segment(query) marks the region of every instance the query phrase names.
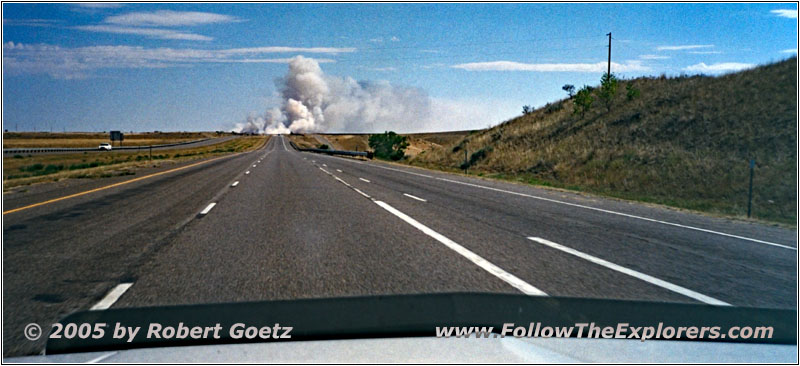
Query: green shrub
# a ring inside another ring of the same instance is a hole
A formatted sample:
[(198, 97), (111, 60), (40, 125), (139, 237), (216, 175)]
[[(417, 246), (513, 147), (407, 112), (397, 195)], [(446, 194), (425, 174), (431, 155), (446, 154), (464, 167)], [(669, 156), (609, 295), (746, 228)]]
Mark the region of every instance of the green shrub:
[(574, 114), (580, 114), (581, 118), (590, 109), (594, 99), (592, 95), (592, 88), (588, 86), (583, 86), (576, 94), (574, 98)]
[(369, 145), (373, 150), (375, 156), (382, 159), (395, 160), (401, 160), (404, 156), (404, 150), (409, 145), (407, 137), (399, 135), (392, 131), (389, 131), (382, 134), (374, 134), (369, 136)]

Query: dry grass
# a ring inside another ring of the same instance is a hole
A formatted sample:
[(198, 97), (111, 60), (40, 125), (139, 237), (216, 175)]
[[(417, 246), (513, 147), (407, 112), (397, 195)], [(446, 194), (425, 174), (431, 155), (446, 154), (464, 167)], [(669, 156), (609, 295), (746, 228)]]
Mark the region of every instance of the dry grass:
[[(583, 118), (573, 114), (572, 100), (563, 100), (535, 111), (426, 152), (410, 160), (411, 164), (447, 170), (458, 170), (464, 160), (465, 148), (472, 163), (469, 168), (472, 173), (536, 184), (579, 190), (727, 215), (740, 216), (746, 214), (748, 179), (748, 163), (751, 158), (756, 160), (753, 207), (754, 217), (784, 223), (795, 223), (797, 158), (796, 154), (797, 94), (796, 57), (786, 61), (743, 72), (717, 77), (642, 78), (622, 82), (610, 112), (597, 101)], [(641, 97), (630, 102), (626, 99), (624, 86), (629, 82), (641, 91)]]
[[(409, 139), (409, 146), (406, 150), (406, 156), (413, 157), (426, 151), (441, 147), (441, 145), (460, 140), (470, 132), (468, 131), (458, 131), (456, 132), (428, 133), (410, 134), (405, 134)], [(371, 150), (368, 143), (370, 134), (325, 134), (320, 135), (332, 143), (331, 148), (339, 150), (358, 151), (366, 151)], [(307, 147), (318, 147), (319, 142), (310, 137), (307, 142), (315, 145)]]
[[(37, 148), (54, 147), (97, 147), (100, 143), (110, 143), (109, 134), (97, 133), (68, 133), (22, 132), (18, 133), (14, 132), (7, 132), (3, 134), (3, 148), (14, 148), (33, 147)], [(196, 140), (205, 138), (218, 137), (215, 133), (201, 132), (197, 133), (193, 132), (178, 132), (174, 133), (153, 133), (125, 134), (122, 146), (136, 146), (165, 144)], [(118, 142), (114, 142), (114, 146), (117, 146)]]
[(288, 135), (289, 139), (296, 144), (299, 148), (318, 148), (319, 142), (311, 135)]
[(132, 151), (113, 150), (109, 152), (55, 154), (4, 156), (3, 161), (3, 191), (17, 186), (35, 183), (56, 181), (69, 178), (98, 178), (125, 175), (134, 175), (136, 167), (155, 166), (165, 163), (177, 162), (211, 157), (257, 149), (268, 140), (262, 136), (238, 138), (215, 144), (193, 148), (161, 150), (153, 151), (153, 162), (149, 161), (149, 154), (148, 150)]

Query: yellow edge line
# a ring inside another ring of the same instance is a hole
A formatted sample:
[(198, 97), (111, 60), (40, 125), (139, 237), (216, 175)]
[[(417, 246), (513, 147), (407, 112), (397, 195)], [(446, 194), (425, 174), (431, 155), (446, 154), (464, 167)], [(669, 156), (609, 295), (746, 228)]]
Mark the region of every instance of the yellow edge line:
[(41, 202), (18, 208), (9, 210), (3, 212), (3, 215), (20, 211), (68, 199), (96, 192), (127, 184), (139, 181), (161, 175), (185, 169), (214, 161), (225, 158), (232, 157), (243, 153), (238, 153), (236, 154), (224, 156), (207, 160), (181, 167), (140, 177), (125, 181), (89, 190)]

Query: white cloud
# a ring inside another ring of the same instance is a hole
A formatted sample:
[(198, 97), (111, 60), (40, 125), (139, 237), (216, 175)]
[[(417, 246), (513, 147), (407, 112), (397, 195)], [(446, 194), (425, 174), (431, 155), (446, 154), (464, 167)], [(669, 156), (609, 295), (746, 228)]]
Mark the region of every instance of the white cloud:
[(658, 52), (659, 51), (665, 51), (686, 50), (696, 49), (707, 48), (711, 48), (715, 46), (713, 45), (676, 45), (674, 46), (661, 46), (657, 47)]
[(17, 26), (40, 27), (51, 27), (56, 25), (60, 21), (48, 19), (3, 19), (3, 26)]
[(779, 52), (783, 53), (792, 53), (797, 54), (797, 48), (793, 48), (795, 49), (786, 49)]
[[(289, 58), (283, 58), (261, 59), (254, 59), (246, 58), (248, 59), (243, 59), (221, 60), (215, 62), (243, 63), (285, 63), (287, 64), (293, 59)], [(320, 63), (333, 63), (337, 61), (330, 59), (323, 59), (315, 58), (314, 60)]]
[(164, 26), (168, 27), (175, 26), (191, 26), (209, 24), (234, 22), (241, 21), (237, 18), (232, 16), (221, 14), (202, 12), (183, 12), (167, 10), (160, 10), (152, 12), (135, 12), (112, 16), (105, 18), (104, 23), (129, 26)]
[(728, 62), (724, 63), (717, 63), (709, 65), (701, 62), (697, 64), (686, 67), (684, 70), (689, 72), (704, 73), (714, 74), (738, 71), (755, 67), (757, 65), (745, 63)]
[(368, 68), (368, 70), (377, 71), (389, 71), (394, 72), (392, 71), (397, 71), (397, 68), (393, 67), (378, 67), (374, 68)]
[(425, 65), (420, 66), (424, 69), (430, 69), (446, 67), (447, 65), (443, 63), (435, 63), (431, 64)]
[[(450, 67), (471, 71), (523, 71), (546, 72), (584, 72), (601, 73), (607, 70), (607, 62), (589, 63), (542, 63), (538, 64), (522, 63), (510, 61), (493, 61), (491, 62), (484, 62), (468, 63), (453, 65)], [(625, 72), (648, 71), (651, 69), (643, 65), (639, 61), (631, 60), (624, 64), (614, 63), (611, 64), (612, 72)]]
[(176, 40), (211, 41), (214, 38), (198, 34), (178, 31), (168, 29), (154, 28), (127, 27), (111, 25), (87, 25), (72, 27), (75, 29), (86, 31), (104, 33), (138, 35), (150, 38)]
[(328, 54), (349, 53), (354, 52), (358, 49), (348, 47), (344, 48), (326, 47), (312, 47), (308, 48), (304, 47), (279, 47), (274, 46), (272, 47), (255, 47), (231, 49), (221, 51), (228, 54), (242, 54), (265, 53), (296, 53), (300, 52), (311, 53), (323, 53)]
[(779, 17), (795, 19), (797, 19), (798, 15), (798, 11), (795, 9), (778, 9), (774, 10), (769, 11), (775, 15)]
[(392, 36), (390, 40), (390, 41), (395, 42), (397, 42), (401, 40), (398, 37), (394, 36)]
[[(215, 50), (187, 48), (146, 48), (138, 46), (94, 46), (71, 48), (42, 44), (34, 45), (10, 42), (4, 42), (3, 47), (3, 58), (4, 72), (11, 75), (32, 74), (45, 74), (58, 79), (71, 79), (91, 77), (98, 69), (127, 69), (179, 67), (199, 63), (288, 63), (290, 58), (260, 58), (251, 56), (256, 55), (281, 52), (285, 47), (261, 47)], [(286, 47), (294, 52), (302, 52), (302, 47)], [(335, 59), (317, 59), (318, 62), (335, 62)], [(333, 47), (329, 50), (341, 50)]]
[(722, 54), (722, 52), (720, 51), (689, 51), (688, 54)]
[(368, 42), (377, 43), (382, 43), (383, 41), (383, 39), (381, 38), (373, 38), (368, 40), (370, 41)]
[(658, 55), (647, 54), (643, 55), (640, 55), (639, 57), (640, 59), (649, 60), (653, 60), (670, 59), (670, 57), (668, 56)]

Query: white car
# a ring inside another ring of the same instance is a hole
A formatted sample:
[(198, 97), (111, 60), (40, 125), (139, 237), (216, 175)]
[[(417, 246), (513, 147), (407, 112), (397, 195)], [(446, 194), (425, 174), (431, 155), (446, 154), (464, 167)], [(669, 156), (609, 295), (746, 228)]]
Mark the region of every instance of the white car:
[(103, 143), (99, 145), (98, 149), (100, 150), (104, 150), (108, 151), (112, 150), (112, 145), (109, 143)]

